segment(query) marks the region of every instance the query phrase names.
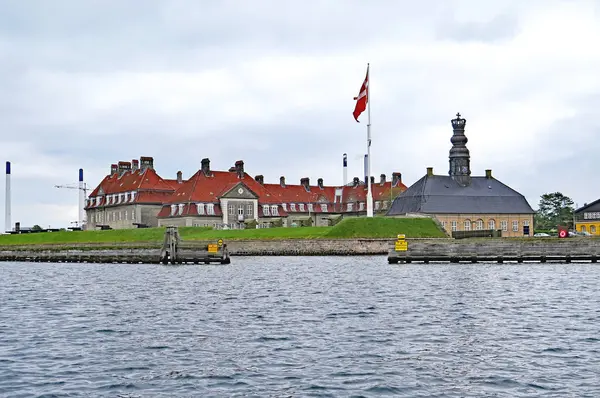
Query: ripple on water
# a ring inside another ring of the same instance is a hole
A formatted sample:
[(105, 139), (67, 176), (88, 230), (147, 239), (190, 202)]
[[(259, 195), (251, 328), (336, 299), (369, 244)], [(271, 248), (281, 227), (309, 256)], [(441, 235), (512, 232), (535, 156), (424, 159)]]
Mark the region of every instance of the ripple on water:
[(597, 374), (600, 364), (600, 341), (595, 327), (600, 319), (600, 268), (591, 265), (483, 264), (387, 266), (384, 257), (238, 258), (228, 267), (183, 266), (169, 267), (149, 265), (0, 263), (0, 396), (96, 396), (100, 397), (243, 396), (336, 396), (453, 397), (600, 396)]

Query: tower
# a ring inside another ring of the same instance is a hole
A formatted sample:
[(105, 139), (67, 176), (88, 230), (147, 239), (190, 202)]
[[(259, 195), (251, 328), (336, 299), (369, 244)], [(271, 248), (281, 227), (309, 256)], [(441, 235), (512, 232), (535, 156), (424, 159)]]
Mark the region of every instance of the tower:
[(468, 140), (464, 133), (466, 121), (465, 119), (460, 117), (460, 113), (456, 113), (457, 118), (451, 120), (453, 131), (453, 135), (450, 140), (453, 145), (449, 153), (449, 163), (450, 167), (449, 171), (449, 175), (462, 186), (466, 186), (470, 185), (470, 176), (471, 172), (470, 167), (470, 156), (469, 151), (466, 146)]

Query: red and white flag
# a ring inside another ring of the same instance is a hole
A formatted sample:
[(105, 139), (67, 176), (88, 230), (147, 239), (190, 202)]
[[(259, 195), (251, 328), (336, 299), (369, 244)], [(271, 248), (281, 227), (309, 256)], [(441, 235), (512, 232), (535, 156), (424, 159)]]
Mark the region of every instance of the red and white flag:
[(366, 111), (368, 100), (368, 96), (369, 88), (368, 90), (369, 80), (369, 67), (367, 67), (366, 77), (362, 85), (358, 96), (353, 98), (356, 102), (357, 100), (353, 114), (354, 118), (359, 123), (358, 118), (362, 112)]

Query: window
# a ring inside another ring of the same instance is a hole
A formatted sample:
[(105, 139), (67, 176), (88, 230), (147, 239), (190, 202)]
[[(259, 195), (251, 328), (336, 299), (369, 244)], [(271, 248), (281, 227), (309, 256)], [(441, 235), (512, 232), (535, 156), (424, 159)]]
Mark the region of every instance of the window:
[(282, 205), (283, 210), (286, 211), (287, 211), (287, 205), (288, 204), (284, 203)]
[(296, 207), (295, 203), (291, 203), (290, 206), (290, 210), (295, 212), (296, 211)]
[(518, 232), (519, 228), (518, 221), (512, 221), (512, 231), (514, 232)]
[[(278, 210), (278, 206), (276, 205), (272, 205), (271, 208), (271, 213), (273, 216), (277, 216), (279, 215)], [(301, 205), (302, 207), (304, 206), (302, 205)]]
[(529, 220), (524, 220), (523, 222), (523, 226), (529, 226)]
[(347, 206), (347, 211), (353, 211), (353, 203), (348, 203)]
[(135, 221), (135, 210), (132, 210), (131, 215), (131, 220), (134, 221)]
[(122, 217), (122, 213), (120, 210), (118, 213), (118, 220), (121, 221)]
[(590, 233), (595, 234), (596, 232), (596, 227), (597, 226), (593, 225), (591, 226), (590, 227)]
[(210, 203), (208, 204), (206, 204), (206, 213), (209, 215), (214, 215), (214, 204)]
[(179, 209), (179, 213), (177, 214), (182, 215), (183, 215), (184, 208), (185, 204), (180, 204), (178, 205)]
[(270, 211), (268, 210), (270, 210), (268, 205), (263, 205), (263, 214), (264, 216), (268, 216), (270, 215)]
[(490, 219), (489, 221), (488, 219), (488, 229), (493, 230), (495, 230), (496, 226), (495, 228), (495, 221), (494, 219)]
[(363, 211), (365, 206), (365, 203), (363, 202), (359, 202), (359, 211)]
[(444, 229), (445, 231), (447, 227), (447, 223), (446, 221), (442, 221), (441, 224)]
[(321, 211), (323, 212), (327, 212), (327, 204), (321, 204)]
[(501, 223), (501, 227), (502, 231), (508, 231), (507, 222), (506, 220), (502, 220)]
[(243, 219), (244, 217), (244, 210), (243, 205), (239, 205), (238, 208), (238, 219)]
[(377, 210), (381, 209), (380, 208), (381, 203), (380, 201), (376, 201), (374, 205), (374, 209)]
[(234, 215), (235, 213), (235, 206), (233, 204), (229, 204), (228, 207), (228, 214), (230, 215)]
[(468, 219), (464, 221), (464, 231), (470, 231), (471, 229), (471, 221)]
[(299, 203), (299, 211), (304, 212), (305, 210), (305, 206), (302, 202), (300, 205)]
[(124, 211), (124, 217), (127, 222), (128, 219), (128, 212), (126, 211)]
[(204, 215), (205, 213), (205, 207), (204, 203), (198, 203), (196, 204), (197, 210), (197, 214), (200, 215)]
[(453, 231), (457, 231), (457, 221), (451, 221), (451, 230)]
[(582, 227), (581, 225), (581, 230), (582, 232), (586, 232), (587, 230), (586, 226), (584, 224)]
[(170, 216), (174, 216), (176, 214), (177, 206), (175, 205), (171, 205), (170, 208)]
[(253, 205), (252, 203), (248, 203), (246, 207), (246, 214), (248, 217), (252, 217), (253, 213)]
[(382, 203), (383, 209), (386, 209), (388, 206), (388, 201), (383, 201)]
[(112, 214), (112, 220), (113, 222), (116, 221), (116, 212), (113, 211)]
[(480, 219), (476, 221), (476, 229), (478, 230), (482, 230), (483, 228), (483, 220)]
[[(313, 212), (314, 211), (313, 209), (313, 205), (314, 204), (310, 203), (308, 205), (308, 210), (309, 212)], [(285, 208), (284, 209), (285, 211)]]

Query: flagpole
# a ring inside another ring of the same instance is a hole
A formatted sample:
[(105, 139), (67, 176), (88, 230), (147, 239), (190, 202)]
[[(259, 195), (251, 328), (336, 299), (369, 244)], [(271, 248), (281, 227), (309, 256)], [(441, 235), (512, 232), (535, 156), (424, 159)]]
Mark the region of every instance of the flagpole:
[(373, 202), (371, 182), (371, 155), (370, 151), (371, 143), (371, 103), (370, 88), (371, 82), (369, 69), (370, 69), (369, 62), (367, 65), (367, 74), (368, 78), (367, 91), (367, 110), (368, 114), (367, 133), (367, 181), (365, 182), (367, 185), (367, 198), (366, 202), (367, 208), (367, 217), (373, 217)]

